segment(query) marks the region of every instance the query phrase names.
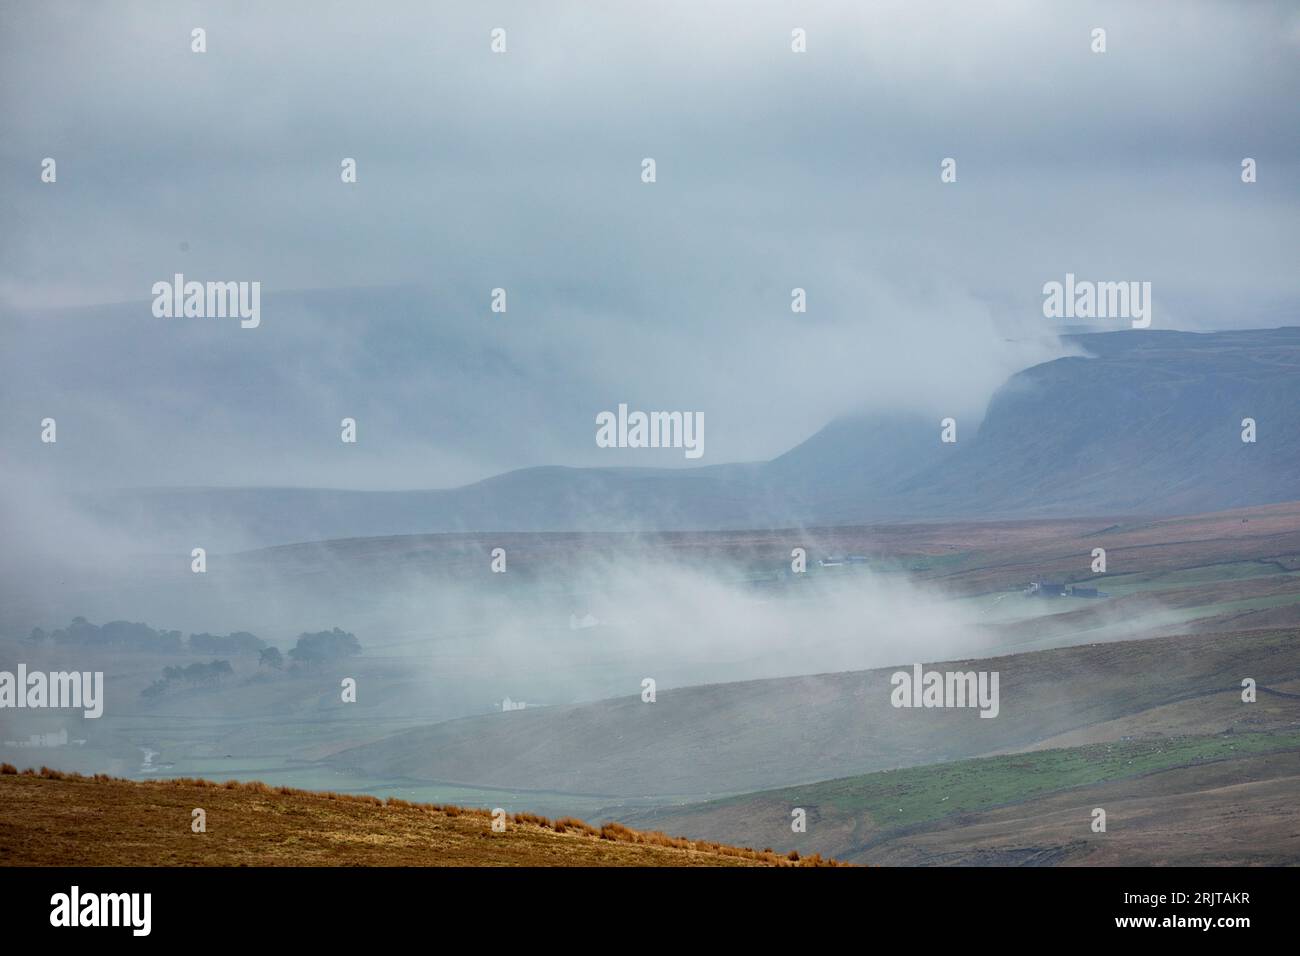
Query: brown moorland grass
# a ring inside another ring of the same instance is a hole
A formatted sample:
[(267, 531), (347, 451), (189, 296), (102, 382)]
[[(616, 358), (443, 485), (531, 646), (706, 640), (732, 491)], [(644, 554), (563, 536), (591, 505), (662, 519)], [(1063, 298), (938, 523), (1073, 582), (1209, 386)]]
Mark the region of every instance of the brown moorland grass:
[[(273, 787), (260, 782), (215, 782), (191, 778), (136, 782), (100, 774), (90, 777), (43, 768), (22, 771), (7, 763), (0, 766), (0, 866), (47, 865), (122, 866), (738, 866), (843, 865), (817, 856), (806, 858), (634, 830), (612, 822), (595, 827), (571, 816), (555, 821), (527, 812), (508, 816), (505, 832), (494, 832), (489, 810), (413, 803), (401, 799)], [(192, 810), (206, 811), (206, 833), (191, 831)]]

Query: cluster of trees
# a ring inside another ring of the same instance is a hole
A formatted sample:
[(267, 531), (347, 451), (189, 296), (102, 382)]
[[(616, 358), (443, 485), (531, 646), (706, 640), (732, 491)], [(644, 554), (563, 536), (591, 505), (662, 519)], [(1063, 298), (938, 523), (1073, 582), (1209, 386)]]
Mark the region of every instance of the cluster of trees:
[(297, 664), (308, 666), (319, 664), (360, 653), (361, 648), (356, 636), (336, 627), (329, 631), (300, 634), (295, 645), (288, 653), (289, 658)]
[(228, 660), (214, 660), (209, 663), (195, 663), (185, 666), (170, 666), (163, 668), (161, 680), (156, 680), (141, 693), (146, 698), (160, 696), (176, 685), (185, 684), (192, 686), (214, 686), (224, 678), (233, 675), (233, 670)]
[[(220, 635), (205, 632), (192, 634), (185, 642), (180, 631), (155, 630), (142, 623), (114, 621), (101, 626), (89, 623), (84, 617), (75, 617), (69, 626), (48, 633), (39, 628), (32, 630), (29, 640), (36, 644), (51, 642), (61, 645), (87, 645), (173, 654), (189, 651), (202, 654), (237, 656), (258, 655), (259, 666), (279, 670), (284, 669), (286, 655), (252, 633), (243, 631)], [(362, 653), (356, 635), (336, 627), (327, 631), (301, 633), (287, 655), (291, 671), (301, 670)], [(162, 679), (155, 681), (141, 693), (146, 697), (157, 697), (180, 685), (213, 686), (234, 673), (229, 660), (215, 659), (207, 663), (163, 667)]]
[(187, 642), (182, 639), (182, 632), (175, 630), (156, 630), (142, 623), (112, 621), (101, 626), (90, 623), (83, 617), (76, 617), (69, 626), (48, 633), (40, 628), (34, 628), (29, 637), (31, 643), (40, 644), (49, 641), (59, 645), (88, 645), (164, 653), (180, 653), (187, 648), (195, 653), (237, 656), (258, 653), (267, 646), (266, 642), (249, 632), (233, 632), (225, 636), (206, 633), (190, 634)]
[(155, 630), (142, 623), (115, 621), (100, 626), (89, 623), (84, 617), (76, 617), (68, 627), (55, 630), (47, 634), (42, 628), (34, 628), (28, 640), (37, 644), (49, 641), (59, 645), (93, 644), (97, 646), (167, 653), (179, 652), (183, 649), (181, 632), (173, 630)]
[[(298, 670), (359, 654), (361, 647), (355, 635), (335, 627), (329, 631), (300, 634), (295, 645), (288, 653), (291, 670)], [(260, 651), (259, 665), (279, 670), (284, 666), (285, 656), (277, 648), (267, 646)]]

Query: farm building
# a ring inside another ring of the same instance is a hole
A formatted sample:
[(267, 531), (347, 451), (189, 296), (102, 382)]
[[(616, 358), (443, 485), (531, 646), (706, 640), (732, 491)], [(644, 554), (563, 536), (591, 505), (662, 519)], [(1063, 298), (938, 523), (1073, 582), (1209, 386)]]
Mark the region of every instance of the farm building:
[(1069, 585), (1059, 583), (1034, 580), (1022, 591), (1026, 597), (1035, 597), (1056, 598), (1065, 596), (1084, 598), (1104, 598), (1110, 596), (1105, 592), (1094, 588)]
[(1069, 588), (1069, 594), (1074, 597), (1091, 598), (1102, 598), (1110, 596), (1106, 593), (1095, 588), (1073, 586)]
[(1037, 580), (1031, 582), (1024, 590), (1025, 597), (1036, 597), (1053, 598), (1065, 596), (1065, 584)]

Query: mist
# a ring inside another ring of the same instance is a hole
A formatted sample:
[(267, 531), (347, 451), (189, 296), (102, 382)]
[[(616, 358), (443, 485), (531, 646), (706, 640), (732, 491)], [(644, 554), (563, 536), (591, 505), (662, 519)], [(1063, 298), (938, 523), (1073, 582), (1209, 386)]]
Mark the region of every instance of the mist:
[[(702, 411), (709, 424), (705, 465), (775, 458), (839, 415), (867, 409), (976, 417), (1009, 374), (1064, 353), (1041, 309), (1041, 285), (1067, 272), (1153, 281), (1156, 329), (1275, 325), (1300, 299), (1286, 251), (1296, 212), (1296, 14), (1287, 4), (1184, 4), (1177, 19), (1111, 2), (1082, 5), (1063, 20), (1024, 3), (778, 6), (669, 4), (660, 15), (580, 4), (500, 4), (486, 11), (395, 4), (383, 19), (344, 4), (278, 4), (272, 9), (196, 4), (6, 6), (0, 40), (0, 91), (7, 121), (0, 202), (10, 213), (0, 256), (0, 436), (11, 464), (48, 487), (285, 486), (382, 489), (447, 488), (532, 465), (684, 467), (681, 455), (595, 448), (593, 416), (617, 405)], [(153, 317), (148, 290), (178, 272), (194, 279), (262, 282), (262, 324)], [(1096, 20), (1113, 36), (1103, 71), (1082, 40)], [(1264, 172), (1245, 195), (1235, 177), (1241, 155), (1256, 155)], [(506, 56), (489, 53), (487, 30), (503, 24), (512, 39)], [(35, 440), (44, 417), (59, 421), (58, 453)], [(788, 52), (793, 19), (812, 37), (806, 56)], [(200, 23), (210, 35), (208, 53), (191, 54), (188, 35)], [(60, 163), (57, 183), (41, 183), (39, 162), (49, 155)], [(340, 447), (339, 421), (357, 420), (359, 443)], [(958, 182), (939, 183), (939, 161), (957, 158)], [(638, 179), (644, 156), (660, 164), (653, 186)], [(339, 182), (342, 158), (357, 159), (357, 183)], [(507, 313), (489, 311), (493, 288), (509, 293)], [(806, 290), (807, 312), (791, 312), (793, 289)]]
[[(13, 772), (12, 762), (139, 778), (237, 779), (561, 814), (690, 807), (699, 835), (869, 857), (878, 845), (967, 828), (976, 813), (1020, 813), (1046, 827), (1042, 800), (1078, 790), (1087, 806), (1115, 806), (1148, 785), (1134, 773), (1182, 772), (1203, 809), (1242, 780), (1290, 786), (1286, 763), (1227, 765), (1245, 753), (1294, 757), (1300, 550), (1296, 225), (1300, 219), (1300, 16), (1293, 3), (941, 2), (445, 4), (54, 2), (0, 4), (0, 668), (103, 675), (102, 717), (44, 704), (0, 709), (1, 789), (67, 783)], [(981, 831), (937, 862), (1073, 862), (1122, 846), (1144, 823), (1094, 841), (1085, 814), (1062, 813), (1040, 847), (1015, 829), (987, 854)], [(895, 704), (889, 674), (916, 664), (976, 672), (1002, 695), (983, 715), (961, 703)], [(622, 406), (702, 423), (700, 448), (614, 447), (597, 436), (602, 416)], [(1045, 284), (1067, 277), (1143, 292), (1142, 315), (1070, 320), (1044, 309)], [(153, 288), (183, 281), (247, 288), (257, 321), (206, 308), (154, 311)], [(1244, 674), (1283, 704), (1245, 709)], [(820, 833), (790, 830), (792, 787)], [(1020, 593), (1029, 580), (1062, 582), (1041, 600)], [(1210, 835), (1241, 847), (1254, 838), (1217, 826)], [(284, 811), (286, 848), (306, 816)], [(1279, 816), (1267, 844), (1300, 829)]]

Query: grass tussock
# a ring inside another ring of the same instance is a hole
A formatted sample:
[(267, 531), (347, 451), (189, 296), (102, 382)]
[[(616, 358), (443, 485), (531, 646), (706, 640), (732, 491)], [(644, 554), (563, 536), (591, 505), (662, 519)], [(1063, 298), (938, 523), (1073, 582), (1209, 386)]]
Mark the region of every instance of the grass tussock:
[(557, 820), (552, 824), (552, 829), (558, 833), (565, 833), (571, 830), (590, 836), (599, 836), (600, 832), (597, 828), (591, 826), (582, 820), (572, 817), (565, 817)]
[(549, 829), (553, 829), (553, 824), (549, 819), (544, 816), (524, 812), (514, 814), (513, 821), (517, 824), (531, 824)]

